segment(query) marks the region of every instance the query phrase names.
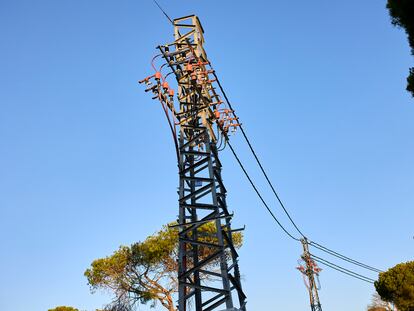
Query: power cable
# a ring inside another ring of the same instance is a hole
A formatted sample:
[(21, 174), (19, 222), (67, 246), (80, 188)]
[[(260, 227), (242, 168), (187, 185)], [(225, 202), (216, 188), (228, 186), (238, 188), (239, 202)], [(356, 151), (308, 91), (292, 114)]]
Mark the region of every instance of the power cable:
[[(250, 150), (254, 157), (262, 173), (270, 187), (279, 204), (289, 219), (292, 224), (298, 232), (303, 238), (307, 238), (299, 228), (293, 219), (285, 206), (267, 174), (250, 141), (242, 125), (239, 125), (240, 129), (245, 140), (248, 145)], [(311, 245), (325, 252), (345, 261), (352, 263), (366, 269), (376, 272), (384, 272), (381, 270), (373, 267), (362, 263), (332, 250), (315, 242), (310, 242)], [(237, 116), (225, 92), (215, 71), (212, 72), (222, 93), (229, 107), (233, 112), (234, 115), (237, 119)]]
[(169, 16), (163, 9), (156, 0), (153, 0), (153, 1), (162, 12), (170, 22), (172, 24), (174, 24), (173, 21)]
[[(277, 200), (290, 221), (301, 236), (305, 238), (305, 236), (296, 224), (285, 207), (283, 203), (269, 178), (260, 161), (254, 149), (241, 124), (239, 126), (243, 136), (247, 143), (259, 167)], [(213, 70), (213, 74), (222, 93), (229, 107), (233, 112), (234, 115), (237, 119), (237, 116), (228, 98), (226, 93), (223, 88), (218, 77), (215, 72)]]
[(227, 139), (227, 144), (230, 148), (234, 156), (240, 167), (249, 181), (254, 190), (258, 196), (269, 213), (276, 222), (281, 229), (291, 238), (297, 241), (301, 240), (295, 237), (284, 228), (284, 227), (276, 217), (265, 201), (257, 188), (247, 172), (243, 165), (232, 146), (228, 140)]
[(322, 264), (327, 266), (340, 272), (348, 275), (366, 282), (373, 284), (375, 280), (355, 272), (342, 267), (324, 259), (319, 257), (312, 254), (311, 255), (312, 259)]
[(385, 272), (381, 270), (371, 266), (365, 264), (341, 254), (330, 249), (324, 246), (312, 241), (309, 241), (309, 244), (314, 247), (331, 255), (343, 260), (361, 267), (374, 272), (378, 273)]
[[(230, 142), (228, 140), (227, 143), (234, 156), (240, 167), (244, 173), (252, 187), (258, 196), (269, 213), (276, 222), (281, 229), (291, 238), (296, 241), (301, 241), (290, 233), (285, 228), (276, 217), (265, 201), (251, 178), (245, 168), (241, 161)], [(355, 272), (342, 267), (327, 260), (315, 255), (311, 254), (312, 258), (316, 261), (333, 269), (337, 271), (363, 281), (373, 284), (375, 280)], [(351, 260), (348, 262), (355, 261), (348, 257), (344, 256), (343, 257)], [(315, 244), (315, 242), (310, 242)]]
[(313, 259), (317, 262), (328, 267), (344, 274), (348, 275), (352, 277), (363, 281), (372, 284), (374, 284), (374, 282), (363, 278), (361, 278), (352, 274), (337, 268), (334, 266), (327, 264), (329, 263), (322, 262), (316, 259)]

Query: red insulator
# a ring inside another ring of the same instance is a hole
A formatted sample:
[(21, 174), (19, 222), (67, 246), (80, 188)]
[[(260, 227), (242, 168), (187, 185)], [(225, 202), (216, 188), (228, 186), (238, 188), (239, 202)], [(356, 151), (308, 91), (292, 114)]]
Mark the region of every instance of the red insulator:
[(159, 80), (160, 78), (161, 80), (161, 72), (158, 72), (158, 70), (155, 74), (155, 79)]
[(220, 117), (220, 112), (216, 110), (214, 112), (216, 118), (219, 119)]
[(174, 95), (174, 90), (173, 89), (169, 89), (168, 92), (170, 97), (173, 97)]
[(193, 71), (193, 67), (191, 63), (188, 63), (186, 69), (187, 71), (192, 72)]
[(168, 81), (167, 83), (166, 81), (162, 83), (162, 87), (167, 90), (169, 88)]

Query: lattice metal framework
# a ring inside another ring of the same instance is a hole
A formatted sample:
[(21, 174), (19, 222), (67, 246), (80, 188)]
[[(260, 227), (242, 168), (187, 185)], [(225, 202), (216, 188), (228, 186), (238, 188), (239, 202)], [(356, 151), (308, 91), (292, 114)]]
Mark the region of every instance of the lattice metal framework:
[(297, 268), (302, 274), (304, 279), (305, 286), (307, 287), (309, 294), (310, 301), (311, 311), (322, 311), (322, 309), (319, 298), (318, 290), (320, 289), (319, 278), (319, 274), (322, 269), (317, 266), (316, 262), (312, 259), (309, 250), (308, 240), (304, 237), (301, 241), (303, 248), (303, 253), (301, 257), (300, 264)]
[[(246, 310), (246, 297), (242, 290), (238, 261), (238, 255), (233, 242), (233, 231), (231, 221), (233, 215), (229, 213), (226, 202), (226, 190), (221, 177), (221, 164), (219, 158), (219, 151), (224, 148), (229, 136), (239, 125), (237, 119), (221, 99), (214, 77), (214, 73), (203, 46), (204, 42), (203, 29), (197, 16), (192, 15), (174, 20), (174, 30), (175, 42), (157, 47), (161, 53), (152, 60), (155, 74), (139, 82), (148, 84), (146, 91), (151, 91), (161, 103), (168, 120), (176, 147), (179, 170), (179, 215), (178, 219), (179, 237), (178, 279), (179, 283), (178, 311), (186, 311), (190, 306), (197, 311), (224, 310)], [(175, 76), (178, 89), (177, 95), (166, 80), (170, 75)], [(202, 232), (199, 228), (207, 223), (214, 224), (212, 232)], [(160, 68), (156, 68), (155, 63), (157, 57), (161, 57), (164, 61)], [(161, 70), (170, 72), (164, 75)], [(175, 99), (179, 105), (174, 104)]]

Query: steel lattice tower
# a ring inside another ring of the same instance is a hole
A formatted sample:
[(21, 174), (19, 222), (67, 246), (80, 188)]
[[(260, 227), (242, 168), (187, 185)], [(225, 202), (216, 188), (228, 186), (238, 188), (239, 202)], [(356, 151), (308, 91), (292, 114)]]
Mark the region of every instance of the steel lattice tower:
[(301, 259), (305, 265), (301, 265), (297, 268), (303, 275), (305, 284), (308, 290), (309, 294), (310, 301), (311, 311), (322, 311), (321, 303), (320, 303), (318, 291), (319, 287), (315, 282), (315, 275), (317, 279), (321, 270), (314, 261), (311, 257), (309, 250), (308, 240), (304, 237), (301, 241), (303, 248), (303, 253)]
[[(169, 122), (176, 146), (179, 171), (179, 215), (178, 219), (179, 235), (178, 277), (179, 284), (178, 303), (178, 311), (187, 311), (189, 306), (197, 311), (224, 310), (246, 310), (246, 298), (241, 286), (237, 252), (234, 246), (232, 234), (231, 221), (233, 215), (229, 213), (226, 202), (226, 190), (221, 175), (222, 166), (219, 159), (219, 151), (225, 146), (229, 134), (238, 126), (237, 119), (231, 110), (225, 107), (215, 84), (214, 73), (203, 47), (204, 42), (203, 29), (197, 16), (192, 15), (173, 20), (175, 42), (157, 47), (162, 52), (158, 55), (166, 61), (158, 71), (155, 67), (153, 58), (153, 66), (156, 71), (154, 75), (141, 80), (149, 86), (146, 91), (152, 91), (155, 99), (159, 99)], [(179, 108), (174, 106), (174, 92), (165, 79), (171, 74), (175, 76), (178, 89), (177, 96)], [(213, 225), (214, 230), (210, 232), (201, 232), (199, 228), (208, 223)], [(170, 73), (165, 76), (160, 72), (164, 68), (169, 68)]]

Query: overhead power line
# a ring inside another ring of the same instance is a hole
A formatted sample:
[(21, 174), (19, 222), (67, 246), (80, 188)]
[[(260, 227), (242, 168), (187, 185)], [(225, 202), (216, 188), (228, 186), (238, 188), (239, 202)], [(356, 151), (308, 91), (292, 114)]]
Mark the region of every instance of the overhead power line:
[[(265, 170), (244, 129), (242, 125), (240, 125), (240, 129), (244, 138), (262, 173), (271, 189), (279, 204), (290, 221), (294, 227), (302, 237), (306, 238), (305, 234), (300, 230), (298, 225), (295, 222), (288, 211), (272, 183)], [(326, 247), (315, 242), (310, 242), (310, 244), (320, 250), (337, 257), (338, 258), (375, 272), (384, 272), (381, 270), (373, 267), (362, 263), (332, 250)], [(217, 83), (230, 109), (234, 111), (233, 109), (230, 101), (224, 89), (221, 84), (217, 75), (214, 71), (213, 74), (217, 81)], [(234, 114), (237, 118), (237, 116), (234, 112)]]
[[(262, 173), (271, 189), (279, 204), (290, 221), (299, 234), (304, 238), (307, 238), (295, 222), (288, 211), (267, 174), (242, 125), (240, 125), (240, 129), (244, 138)], [(310, 245), (322, 251), (338, 258), (363, 268), (379, 273), (384, 271), (365, 264), (341, 254), (315, 242), (310, 242)], [(239, 165), (248, 179), (253, 188), (272, 217), (282, 229), (287, 234), (292, 238), (297, 241), (299, 240), (286, 230), (286, 229), (275, 216), (259, 192), (257, 188), (245, 169), (243, 165), (229, 142), (228, 144)], [(225, 91), (220, 82), (220, 80), (214, 70), (213, 74), (222, 93), (230, 109), (232, 110), (236, 118), (237, 116)], [(347, 274), (346, 271), (340, 271), (341, 267), (330, 262), (331, 266), (336, 266), (336, 270)]]
[(246, 170), (243, 165), (229, 141), (227, 141), (227, 143), (233, 154), (240, 167), (244, 173), (254, 190), (267, 210), (271, 216), (276, 222), (281, 229), (291, 238), (297, 241), (301, 240), (297, 238), (287, 231), (274, 214), (265, 201), (254, 183)]
[(172, 24), (174, 24), (172, 19), (169, 16), (160, 5), (156, 0), (153, 0), (153, 1), (162, 12), (165, 16), (170, 22)]
[(327, 266), (342, 273), (369, 283), (374, 284), (375, 280), (355, 272), (348, 269), (342, 267), (315, 255), (311, 254), (312, 259), (313, 259), (317, 262)]
[[(257, 195), (271, 216), (280, 228), (291, 238), (296, 241), (301, 241), (292, 235), (281, 223), (277, 218), (270, 208), (266, 202), (245, 168), (233, 147), (229, 141), (226, 141), (229, 147), (236, 160), (249, 182)], [(340, 266), (318, 256), (311, 254), (312, 258), (316, 261), (337, 271), (350, 276), (354, 278), (373, 284), (375, 280), (358, 273)], [(313, 246), (317, 248), (330, 254), (333, 253), (341, 256), (335, 256), (343, 260), (348, 259), (347, 261), (351, 263), (358, 264), (365, 268), (370, 267), (370, 270), (375, 269), (367, 265), (361, 263), (338, 253), (330, 250), (326, 248), (321, 245), (314, 242), (310, 242)]]
[(346, 256), (332, 250), (324, 246), (310, 240), (309, 244), (314, 247), (331, 255), (343, 260), (361, 267), (371, 271), (379, 273), (383, 272), (383, 271), (374, 267), (365, 264), (350, 258)]
[[(296, 224), (285, 207), (276, 190), (269, 178), (260, 161), (242, 125), (240, 123), (240, 129), (244, 138), (248, 144), (249, 148), (253, 155), (260, 169), (271, 189), (278, 202), (289, 219), (290, 221), (301, 236), (305, 238), (305, 236)], [(234, 115), (237, 119), (237, 116), (234, 111), (225, 91), (221, 84), (219, 79), (214, 70), (213, 74), (217, 81), (217, 83), (229, 107), (233, 112)]]

